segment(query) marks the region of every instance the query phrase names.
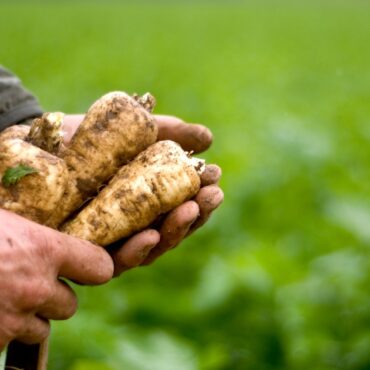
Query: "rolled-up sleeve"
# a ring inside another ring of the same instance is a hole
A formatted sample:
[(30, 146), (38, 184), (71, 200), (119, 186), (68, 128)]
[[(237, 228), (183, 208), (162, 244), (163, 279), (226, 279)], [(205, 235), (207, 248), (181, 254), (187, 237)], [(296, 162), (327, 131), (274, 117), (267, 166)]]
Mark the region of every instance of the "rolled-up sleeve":
[(22, 85), (20, 80), (12, 73), (0, 65), (0, 131), (11, 125), (18, 123), (27, 119), (39, 116), (43, 113), (43, 111), (39, 104), (37, 99), (27, 90)]

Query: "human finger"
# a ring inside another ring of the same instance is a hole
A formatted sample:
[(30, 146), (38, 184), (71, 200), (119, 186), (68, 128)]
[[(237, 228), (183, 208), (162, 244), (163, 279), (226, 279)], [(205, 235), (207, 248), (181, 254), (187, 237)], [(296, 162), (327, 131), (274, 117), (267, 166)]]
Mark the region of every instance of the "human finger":
[(195, 230), (202, 226), (210, 217), (213, 211), (220, 206), (224, 199), (224, 195), (221, 189), (216, 185), (210, 185), (202, 188), (200, 190), (194, 199), (199, 206), (200, 214), (198, 218), (192, 225), (189, 231), (188, 235), (192, 234)]
[(201, 182), (201, 186), (206, 186), (214, 184), (217, 184), (221, 176), (222, 172), (221, 168), (218, 166), (214, 164), (208, 164), (210, 165), (206, 165), (205, 169), (201, 175), (200, 174)]
[(65, 115), (63, 120), (62, 127), (63, 137), (63, 141), (65, 145), (68, 145), (74, 134), (84, 118), (84, 114), (67, 114), (69, 115)]
[(178, 245), (187, 234), (191, 225), (197, 218), (199, 214), (199, 207), (197, 203), (193, 201), (188, 201), (171, 211), (165, 219), (160, 229), (160, 234), (161, 238), (156, 247), (151, 250), (147, 258), (143, 262), (144, 265), (150, 264), (162, 254)]
[(119, 276), (123, 272), (139, 265), (144, 261), (150, 252), (158, 243), (160, 239), (160, 235), (158, 231), (152, 229), (148, 229), (141, 232), (135, 235), (125, 242), (122, 247), (114, 251), (111, 255), (113, 259), (114, 263), (114, 276)]
[(30, 315), (25, 322), (24, 330), (18, 335), (16, 339), (26, 344), (33, 344), (40, 343), (48, 337), (50, 333), (50, 324), (48, 320), (39, 317), (35, 315)]
[(163, 140), (171, 140), (177, 142), (185, 151), (192, 151), (195, 153), (199, 153), (208, 149), (212, 143), (213, 136), (210, 130), (202, 124), (192, 124), (186, 123), (176, 117), (164, 115), (155, 115), (155, 120), (158, 127), (158, 141)]
[(103, 284), (111, 279), (113, 274), (113, 262), (110, 256), (104, 249), (89, 242), (45, 227), (44, 230), (44, 237), (48, 244), (50, 249), (54, 252), (58, 267), (58, 276), (66, 278), (82, 284), (95, 285)]
[(61, 320), (65, 320), (73, 316), (77, 309), (78, 303), (76, 294), (68, 284), (62, 280), (58, 279), (54, 285), (54, 288), (52, 289), (52, 293), (49, 298), (45, 300), (45, 303), (40, 306), (37, 310), (37, 315), (45, 319)]

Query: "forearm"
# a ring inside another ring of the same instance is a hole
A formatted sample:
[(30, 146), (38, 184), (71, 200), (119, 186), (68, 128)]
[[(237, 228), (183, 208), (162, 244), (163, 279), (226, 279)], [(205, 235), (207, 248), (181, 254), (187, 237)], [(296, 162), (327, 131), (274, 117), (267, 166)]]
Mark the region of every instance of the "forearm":
[(43, 112), (36, 98), (22, 86), (21, 82), (17, 77), (7, 70), (0, 66), (0, 131), (12, 125), (33, 117), (40, 116)]

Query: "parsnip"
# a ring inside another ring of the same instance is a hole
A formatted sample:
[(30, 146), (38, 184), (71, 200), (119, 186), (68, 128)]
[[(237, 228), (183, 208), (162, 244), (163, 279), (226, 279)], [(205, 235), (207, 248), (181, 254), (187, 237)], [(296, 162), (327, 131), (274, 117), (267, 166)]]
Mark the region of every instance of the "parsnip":
[(112, 92), (105, 95), (92, 105), (71, 141), (70, 145), (59, 155), (67, 164), (70, 175), (70, 182), (65, 194), (63, 204), (55, 213), (51, 221), (52, 225), (58, 225), (88, 198), (96, 194), (100, 187), (115, 174), (119, 167), (131, 160), (139, 153), (155, 142), (157, 137), (157, 127), (154, 122), (154, 118), (150, 113), (154, 105), (154, 99), (149, 93), (141, 97), (136, 96), (132, 97), (123, 92)]
[(16, 138), (24, 140), (27, 136), (30, 130), (30, 126), (24, 125), (14, 125), (9, 127), (0, 133), (0, 141), (3, 141), (9, 139), (14, 139)]
[[(42, 224), (52, 227), (103, 246), (130, 235), (150, 225), (158, 216), (171, 210), (196, 194), (200, 187), (199, 175), (204, 167), (204, 162), (191, 157), (172, 141), (163, 141), (153, 144), (157, 136), (157, 129), (153, 118), (149, 112), (153, 105), (153, 98), (149, 95), (131, 97), (122, 92), (113, 92), (104, 96), (92, 105), (68, 147), (63, 147), (61, 130), (63, 113), (46, 113), (39, 119), (34, 120), (31, 128), (14, 126), (0, 134), (0, 174), (3, 179), (7, 170), (23, 164), (33, 170), (9, 187), (4, 182), (0, 187), (0, 207), (10, 210)], [(89, 197), (93, 197), (104, 186), (103, 190), (75, 216), (74, 213)], [(67, 216), (71, 219), (60, 227)], [(109, 185), (105, 186), (110, 177)]]
[(69, 176), (66, 165), (62, 159), (58, 158), (23, 140), (18, 138), (11, 138), (12, 134), (17, 135), (25, 130), (21, 129), (7, 132), (4, 140), (0, 140), (0, 175), (3, 178), (6, 171), (21, 165), (25, 165), (35, 170), (34, 173), (24, 177), (18, 182), (8, 187), (0, 185), (0, 208), (6, 209), (42, 224), (48, 225), (48, 221), (58, 206), (67, 186)]
[(200, 174), (204, 168), (204, 161), (189, 157), (178, 144), (171, 141), (162, 141), (154, 144), (140, 154), (131, 162), (127, 165), (122, 167), (111, 181), (74, 219), (62, 226), (61, 230), (67, 233), (103, 246), (107, 245), (122, 238), (130, 235), (150, 225), (159, 215), (167, 212), (194, 196), (200, 188)]

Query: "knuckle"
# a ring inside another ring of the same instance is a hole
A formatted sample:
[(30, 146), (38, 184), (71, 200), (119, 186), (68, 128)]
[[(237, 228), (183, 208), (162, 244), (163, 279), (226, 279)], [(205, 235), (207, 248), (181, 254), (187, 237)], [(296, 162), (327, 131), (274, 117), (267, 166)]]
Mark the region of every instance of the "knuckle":
[(41, 226), (34, 225), (30, 225), (30, 226), (27, 231), (28, 231), (28, 235), (27, 235), (32, 244), (32, 248), (39, 249), (40, 246), (44, 245), (47, 240), (46, 236), (45, 238), (45, 233), (42, 231)]
[(36, 285), (33, 278), (30, 280), (24, 281), (22, 285), (20, 286), (18, 290), (20, 302), (20, 306), (25, 309), (28, 310), (33, 310), (33, 309), (38, 306), (35, 304), (36, 300), (35, 297), (37, 293), (36, 289), (35, 288)]
[(36, 296), (35, 303), (39, 306), (44, 305), (52, 296), (54, 292), (53, 286), (50, 284), (48, 280), (40, 280), (37, 285), (36, 290), (37, 291)]
[(50, 334), (50, 324), (49, 320), (43, 319), (37, 319), (37, 321), (30, 322), (28, 326), (22, 334), (20, 335), (19, 339), (23, 342), (27, 344), (34, 344), (39, 343), (45, 340)]
[(40, 230), (31, 228), (29, 232), (29, 237), (30, 243), (29, 250), (39, 263), (43, 263), (44, 262), (48, 264), (51, 263), (47, 261), (49, 261), (52, 251), (51, 244), (49, 240), (45, 234)]
[(22, 286), (19, 292), (20, 294), (21, 306), (26, 309), (30, 310), (34, 310), (43, 305), (49, 298), (52, 294), (52, 288), (48, 281), (40, 279), (30, 279), (32, 280), (25, 281)]
[(33, 227), (29, 227), (28, 232), (28, 237), (31, 243), (30, 249), (31, 247), (34, 253), (44, 261), (50, 261), (50, 257), (62, 252), (64, 248), (60, 248), (62, 243), (60, 239), (58, 238), (58, 234), (54, 235), (50, 235), (49, 229), (40, 225), (34, 225)]
[(5, 342), (9, 342), (17, 337), (22, 331), (24, 327), (24, 320), (19, 316), (13, 314), (9, 314), (4, 317), (2, 321), (1, 333), (1, 337), (4, 341)]

